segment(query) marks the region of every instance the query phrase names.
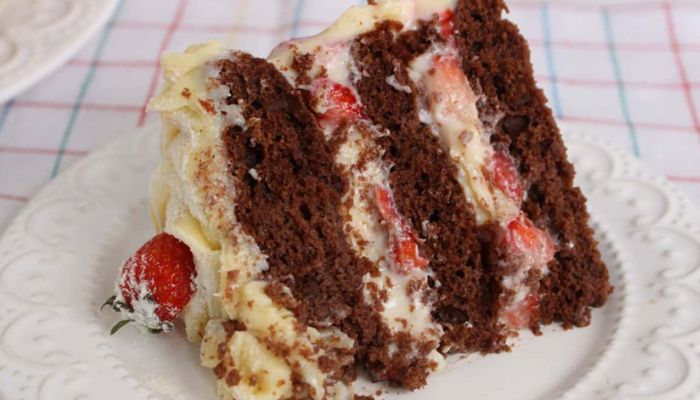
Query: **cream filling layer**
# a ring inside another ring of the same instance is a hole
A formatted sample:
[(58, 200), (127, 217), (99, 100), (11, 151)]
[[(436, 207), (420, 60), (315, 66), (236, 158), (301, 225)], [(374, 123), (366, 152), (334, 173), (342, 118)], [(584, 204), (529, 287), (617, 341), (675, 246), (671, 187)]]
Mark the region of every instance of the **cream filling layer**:
[[(373, 202), (372, 193), (376, 187), (390, 188), (389, 167), (382, 159), (382, 152), (374, 141), (377, 130), (364, 123), (363, 129), (355, 125), (348, 126), (347, 139), (341, 146), (335, 161), (349, 177), (349, 190), (342, 199), (343, 214), (348, 216), (345, 229), (355, 252), (376, 264), (379, 270), (378, 275), (366, 274), (363, 278), (363, 293), (367, 304), (381, 303), (382, 307), (381, 313), (383, 320), (393, 333), (408, 332), (420, 342), (434, 341), (437, 346), (442, 335), (442, 327), (434, 321), (431, 315), (432, 305), (424, 300), (428, 277), (433, 274), (428, 270), (417, 269), (408, 273), (396, 273), (390, 263), (392, 256), (388, 232), (377, 211), (377, 207)], [(434, 349), (429, 356), (440, 368), (444, 363), (444, 357)], [(406, 354), (407, 359), (416, 356), (413, 354)], [(383, 292), (386, 297), (378, 295)]]
[[(457, 70), (440, 73), (435, 70), (436, 59), (456, 60), (457, 55), (455, 50), (446, 47), (438, 46), (416, 58), (409, 66), (409, 75), (417, 87), (423, 88), (426, 94), (425, 107), (420, 113), (423, 122), (431, 126), (432, 131), (438, 138), (443, 148), (458, 168), (457, 179), (464, 192), (465, 198), (474, 208), (478, 226), (493, 220), (508, 221), (519, 214), (520, 206), (491, 185), (486, 174), (487, 164), (493, 153), (488, 134), (480, 121), (476, 105), (479, 99), (474, 93), (458, 65)], [(444, 86), (451, 86), (448, 90)]]

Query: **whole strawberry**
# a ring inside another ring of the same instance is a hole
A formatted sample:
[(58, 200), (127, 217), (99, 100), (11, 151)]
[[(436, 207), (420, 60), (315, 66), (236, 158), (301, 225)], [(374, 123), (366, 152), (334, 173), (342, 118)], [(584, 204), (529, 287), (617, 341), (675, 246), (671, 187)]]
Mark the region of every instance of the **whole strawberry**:
[(113, 327), (112, 334), (128, 323), (132, 321), (154, 333), (173, 330), (173, 323), (193, 296), (194, 291), (193, 282), (196, 273), (193, 256), (188, 246), (170, 234), (161, 233), (149, 240), (130, 257), (121, 268), (115, 295), (109, 298), (103, 306), (110, 305), (114, 310), (123, 314), (125, 318)]

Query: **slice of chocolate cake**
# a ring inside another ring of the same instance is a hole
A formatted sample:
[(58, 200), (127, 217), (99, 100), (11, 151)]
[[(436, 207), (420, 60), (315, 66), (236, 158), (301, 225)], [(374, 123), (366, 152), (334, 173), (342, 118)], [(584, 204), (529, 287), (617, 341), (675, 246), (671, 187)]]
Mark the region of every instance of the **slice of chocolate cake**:
[[(541, 324), (560, 323), (566, 328), (590, 324), (591, 307), (602, 307), (610, 291), (607, 270), (598, 253), (581, 192), (573, 186), (574, 171), (547, 103), (534, 81), (527, 44), (513, 24), (502, 18), (506, 7), (501, 0), (386, 0), (352, 8), (320, 35), (284, 42), (266, 60), (224, 48), (216, 43), (191, 47), (183, 54), (164, 54), (165, 87), (150, 105), (164, 116), (163, 160), (152, 181), (152, 208), (156, 229), (192, 251), (193, 291), (183, 290), (186, 306), (168, 303), (168, 316), (181, 313), (190, 340), (201, 343), (203, 365), (213, 369), (222, 399), (350, 399), (357, 366), (366, 370), (374, 378), (413, 390), (426, 384), (426, 377), (441, 368), (446, 354), (469, 352), (493, 353), (509, 349), (508, 339), (524, 328), (539, 334)], [(148, 280), (149, 260), (168, 257), (142, 254), (157, 248), (152, 244), (136, 258), (146, 265), (128, 263), (114, 303), (130, 319), (145, 321), (150, 329), (169, 328), (157, 296), (152, 293), (159, 282)]]

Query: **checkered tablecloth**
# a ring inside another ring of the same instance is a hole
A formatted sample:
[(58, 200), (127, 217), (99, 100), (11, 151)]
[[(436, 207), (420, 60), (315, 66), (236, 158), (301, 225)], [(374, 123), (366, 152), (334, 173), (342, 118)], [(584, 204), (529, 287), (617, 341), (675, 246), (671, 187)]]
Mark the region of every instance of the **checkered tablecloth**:
[[(0, 232), (30, 197), (61, 171), (92, 150), (154, 118), (144, 111), (147, 101), (157, 91), (160, 82), (159, 55), (163, 50), (182, 50), (189, 44), (219, 38), (262, 57), (276, 44), (291, 36), (308, 35), (319, 31), (350, 5), (363, 2), (353, 0), (122, 0), (109, 24), (65, 65), (31, 89), (0, 107)], [(676, 183), (700, 205), (700, 3), (620, 3), (605, 5), (533, 2), (512, 0), (510, 16), (529, 40), (538, 81), (547, 94), (557, 118), (582, 131), (605, 139), (634, 154)]]

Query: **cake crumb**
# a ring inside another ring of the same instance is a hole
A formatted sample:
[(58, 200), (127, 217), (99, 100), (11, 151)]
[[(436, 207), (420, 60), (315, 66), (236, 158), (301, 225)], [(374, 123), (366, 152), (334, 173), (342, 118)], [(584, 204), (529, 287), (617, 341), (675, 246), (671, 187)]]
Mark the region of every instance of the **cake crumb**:
[(386, 83), (393, 88), (399, 91), (401, 91), (407, 93), (412, 93), (412, 91), (411, 87), (405, 84), (401, 84), (397, 79), (395, 75), (391, 75), (386, 78)]
[(254, 168), (250, 168), (248, 172), (249, 174), (254, 180), (259, 181), (260, 181), (260, 177), (258, 171)]
[(211, 115), (215, 115), (216, 113), (213, 103), (210, 101), (202, 99), (197, 100), (201, 106)]

